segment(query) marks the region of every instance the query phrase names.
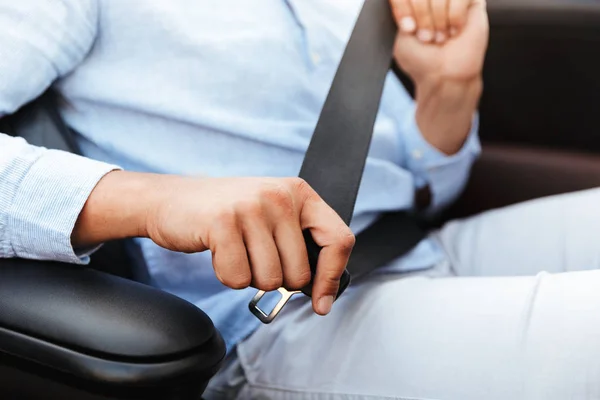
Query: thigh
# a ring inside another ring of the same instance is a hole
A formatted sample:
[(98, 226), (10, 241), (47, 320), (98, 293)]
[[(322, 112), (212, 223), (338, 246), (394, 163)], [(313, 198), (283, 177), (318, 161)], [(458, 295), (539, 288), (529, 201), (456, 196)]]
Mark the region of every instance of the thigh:
[(596, 269), (600, 268), (600, 242), (598, 234), (600, 227), (600, 188), (540, 199), (492, 211), (473, 217), (448, 223), (438, 232), (434, 234), (444, 248), (457, 275), (464, 276), (487, 276), (532, 275), (540, 271), (557, 272)]
[(313, 315), (306, 300), (295, 301), (272, 325), (262, 327), (238, 348), (238, 368), (247, 380), (238, 398), (243, 399), (488, 399), (573, 399), (600, 398), (600, 349), (597, 339), (600, 335), (600, 271), (555, 274), (542, 274), (532, 277), (490, 278), (419, 278), (379, 277), (352, 289), (337, 302), (332, 313), (324, 319)]

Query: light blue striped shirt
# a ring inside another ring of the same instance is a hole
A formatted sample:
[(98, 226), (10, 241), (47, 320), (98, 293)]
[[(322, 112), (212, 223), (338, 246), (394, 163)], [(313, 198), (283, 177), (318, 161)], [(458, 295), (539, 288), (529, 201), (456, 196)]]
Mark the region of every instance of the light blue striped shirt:
[[(209, 176), (296, 176), (331, 82), (360, 7), (362, 0), (180, 0), (158, 1), (124, 0), (0, 0), (0, 114), (8, 114), (38, 95), (53, 83), (69, 103), (60, 112), (76, 132), (85, 156), (99, 161), (29, 146), (21, 140), (0, 135), (0, 257), (25, 257), (83, 263), (87, 257), (75, 253), (70, 244), (70, 233), (85, 200), (97, 181), (115, 165), (131, 170)], [(476, 121), (464, 148), (453, 157), (443, 155), (424, 140), (415, 124), (414, 104), (395, 76), (389, 75), (356, 208), (355, 232), (365, 228), (381, 211), (411, 208), (415, 188), (429, 183), (433, 194), (432, 210), (438, 210), (453, 200), (464, 186), (470, 168), (479, 151)], [(155, 285), (195, 303), (210, 315), (231, 348), (258, 327), (258, 322), (246, 309), (253, 290), (231, 291), (218, 282), (211, 267), (210, 254), (181, 255), (161, 249), (147, 240), (139, 240)], [(425, 239), (413, 252), (389, 266), (387, 270), (411, 270), (431, 267), (444, 256), (435, 243)]]

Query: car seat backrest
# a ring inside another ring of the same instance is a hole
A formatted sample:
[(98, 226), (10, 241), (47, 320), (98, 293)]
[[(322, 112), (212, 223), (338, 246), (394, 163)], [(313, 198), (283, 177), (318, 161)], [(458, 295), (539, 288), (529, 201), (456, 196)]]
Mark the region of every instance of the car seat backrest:
[(540, 197), (596, 187), (600, 187), (600, 0), (488, 0), (490, 23), (490, 44), (484, 70), (484, 92), (481, 103), (481, 135), (483, 146), (482, 158), (474, 165), (472, 176), (462, 197), (442, 218), (447, 220)]
[(489, 51), (487, 56), (484, 74), (485, 89), (481, 104), (481, 133), (483, 141), (513, 144), (526, 144), (564, 150), (600, 151), (600, 1), (592, 0), (488, 0), (491, 30)]
[(79, 149), (69, 129), (65, 124), (58, 113), (57, 106), (59, 100), (58, 96), (54, 92), (50, 90), (32, 102), (24, 106), (14, 114), (0, 119), (0, 132), (15, 136), (19, 136), (25, 139), (31, 144), (48, 148), (67, 151), (75, 153), (79, 153)]

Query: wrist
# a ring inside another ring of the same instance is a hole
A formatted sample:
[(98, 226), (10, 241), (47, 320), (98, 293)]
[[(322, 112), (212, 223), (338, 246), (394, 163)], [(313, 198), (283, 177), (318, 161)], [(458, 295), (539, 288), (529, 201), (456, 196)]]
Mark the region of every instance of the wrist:
[(474, 92), (481, 92), (483, 81), (481, 74), (477, 74), (472, 76), (459, 77), (449, 76), (445, 76), (441, 74), (430, 74), (415, 80), (415, 86), (421, 91), (424, 96), (441, 90), (443, 95), (450, 96), (455, 96), (463, 94), (465, 91)]
[(120, 171), (113, 171), (104, 176), (98, 183), (87, 200), (79, 216), (72, 234), (72, 244), (76, 247), (85, 247), (97, 245), (107, 241), (138, 237), (148, 237), (147, 224), (148, 216), (158, 200), (154, 188), (157, 175)]
[(472, 119), (478, 105), (483, 88), (482, 76), (478, 76), (468, 79), (449, 79), (441, 77), (429, 77), (416, 83), (416, 120), (423, 137), (432, 145), (447, 155), (453, 155), (461, 149), (471, 129)]

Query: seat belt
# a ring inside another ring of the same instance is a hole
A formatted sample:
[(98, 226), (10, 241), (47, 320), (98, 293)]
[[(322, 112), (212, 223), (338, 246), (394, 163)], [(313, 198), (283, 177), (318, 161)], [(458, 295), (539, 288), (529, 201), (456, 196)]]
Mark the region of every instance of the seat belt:
[[(397, 31), (389, 0), (365, 0), (353, 31), (335, 76), (307, 151), (299, 174), (340, 216), (346, 224), (350, 224), (369, 149), (385, 81), (392, 64), (392, 57)], [(377, 221), (356, 237), (356, 244), (340, 283), (339, 297), (349, 285), (351, 278), (355, 280), (364, 276), (376, 268), (383, 266), (404, 255), (418, 244), (426, 236), (427, 231), (414, 216), (405, 211), (384, 213)], [(292, 296), (297, 293), (280, 288), (281, 299), (269, 314), (258, 308), (258, 303), (266, 292), (260, 290), (249, 304), (250, 311), (264, 323), (270, 323)], [(319, 249), (307, 230), (304, 235), (307, 247), (312, 276), (315, 276)], [(300, 292), (309, 296), (312, 292), (312, 282)]]

